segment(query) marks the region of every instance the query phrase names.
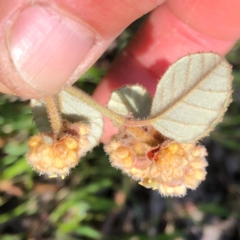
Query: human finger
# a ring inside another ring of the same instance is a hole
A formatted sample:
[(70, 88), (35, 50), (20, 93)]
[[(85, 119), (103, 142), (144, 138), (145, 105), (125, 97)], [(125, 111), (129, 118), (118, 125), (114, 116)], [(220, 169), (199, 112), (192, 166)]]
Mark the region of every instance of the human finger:
[(93, 0), (84, 1), (74, 0), (54, 0), (50, 1), (44, 0), (37, 0), (33, 2), (26, 0), (14, 0), (10, 1), (2, 1), (0, 9), (0, 58), (1, 62), (0, 73), (0, 91), (4, 91), (9, 90), (13, 93), (28, 98), (40, 98), (57, 93), (65, 86), (71, 84), (79, 78), (100, 56), (114, 39), (133, 21), (162, 3), (165, 0), (137, 0), (113, 1), (103, 0), (99, 1)]

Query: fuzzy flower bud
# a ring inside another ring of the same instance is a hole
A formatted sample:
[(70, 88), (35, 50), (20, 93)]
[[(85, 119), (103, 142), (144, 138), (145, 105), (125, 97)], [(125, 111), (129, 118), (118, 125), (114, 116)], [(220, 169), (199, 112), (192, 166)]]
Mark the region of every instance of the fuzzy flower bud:
[(29, 152), (27, 155), (27, 161), (35, 170), (41, 174), (46, 174), (50, 177), (55, 177), (60, 176), (63, 178), (69, 174), (70, 169), (77, 165), (82, 152), (81, 150), (88, 144), (88, 125), (81, 123), (75, 123), (71, 124), (65, 121), (63, 130), (59, 137), (57, 137), (52, 133), (42, 133), (31, 138), (28, 143), (29, 148)]

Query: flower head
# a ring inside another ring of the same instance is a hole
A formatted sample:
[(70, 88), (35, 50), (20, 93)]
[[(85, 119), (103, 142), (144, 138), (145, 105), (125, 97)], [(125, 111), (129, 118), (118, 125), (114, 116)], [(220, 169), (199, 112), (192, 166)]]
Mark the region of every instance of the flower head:
[(29, 148), (29, 152), (27, 155), (27, 161), (35, 170), (41, 174), (46, 174), (50, 177), (55, 177), (60, 176), (63, 178), (68, 175), (71, 168), (75, 167), (78, 163), (79, 159), (82, 154), (82, 151), (88, 143), (88, 125), (81, 123), (69, 123), (65, 121), (63, 130), (59, 137), (57, 137), (52, 133), (42, 133), (32, 137), (28, 143)]
[(104, 147), (110, 157), (111, 163), (114, 167), (118, 168), (139, 182), (139, 184), (147, 188), (151, 188), (154, 190), (158, 190), (163, 196), (185, 196), (187, 188), (194, 189), (205, 179), (206, 172), (205, 169), (207, 163), (205, 158), (207, 154), (206, 149), (202, 146), (191, 143), (190, 144), (180, 143), (170, 140), (163, 140), (163, 138), (159, 138), (159, 134), (155, 133), (153, 135), (158, 136), (159, 142), (158, 146), (152, 147), (129, 135), (125, 135), (125, 138), (120, 138), (120, 135), (116, 135), (109, 144)]

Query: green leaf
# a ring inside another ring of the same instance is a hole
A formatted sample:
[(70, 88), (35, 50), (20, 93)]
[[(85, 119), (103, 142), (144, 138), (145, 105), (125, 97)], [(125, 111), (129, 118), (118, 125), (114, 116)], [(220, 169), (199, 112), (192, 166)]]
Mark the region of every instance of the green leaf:
[(214, 53), (200, 53), (183, 57), (170, 67), (159, 82), (153, 101), (151, 112), (152, 124), (158, 131), (168, 138), (173, 139), (179, 142), (191, 142), (196, 141), (208, 135), (222, 118), (231, 100), (232, 86), (231, 66), (220, 56)]
[(149, 116), (151, 107), (152, 99), (151, 95), (148, 93), (146, 89), (139, 85), (135, 85), (131, 86), (126, 86), (116, 90), (112, 92), (110, 99), (108, 103), (108, 108), (117, 113), (124, 116), (127, 116), (132, 113), (135, 118), (145, 118)]
[[(74, 95), (75, 94), (77, 95), (78, 91), (77, 88), (69, 87), (70, 89), (74, 89), (74, 93), (70, 94), (70, 93), (64, 90), (59, 93), (56, 97), (60, 113), (63, 119), (65, 119), (72, 123), (79, 122), (83, 122), (89, 125), (89, 130), (88, 137), (89, 144), (88, 144), (80, 149), (79, 155), (82, 156), (92, 149), (94, 147), (99, 144), (99, 141), (102, 134), (103, 128), (103, 117), (98, 111), (81, 100), (81, 98)], [(44, 100), (31, 100), (31, 106), (36, 124), (37, 126), (42, 132), (51, 131), (51, 129), (45, 105)]]
[(216, 203), (210, 203), (206, 204), (201, 204), (199, 207), (199, 209), (205, 213), (211, 214), (219, 216), (226, 217), (230, 215), (231, 213), (231, 211), (225, 207), (221, 206), (223, 205), (219, 205)]
[(27, 165), (25, 157), (23, 157), (21, 158), (16, 160), (16, 162), (12, 164), (14, 165), (8, 166), (8, 167), (3, 173), (1, 177), (3, 178), (1, 179), (11, 179), (17, 176), (18, 175), (25, 173), (30, 171), (31, 173), (31, 168)]
[[(83, 149), (81, 149), (82, 153), (82, 155), (93, 148), (94, 147), (99, 144), (99, 141), (102, 134), (103, 128), (103, 118), (101, 114), (95, 109), (87, 104), (79, 98), (78, 97), (73, 95), (66, 91), (61, 91), (58, 95), (59, 100), (59, 104), (60, 110), (64, 118), (71, 122), (75, 122), (80, 121), (86, 122), (90, 127), (90, 130), (88, 136), (89, 144)], [(76, 94), (78, 90), (72, 87), (74, 89), (75, 89), (75, 94)]]
[(101, 234), (99, 232), (92, 228), (88, 226), (79, 226), (81, 227), (77, 228), (75, 232), (78, 234), (82, 236), (88, 237), (93, 239), (97, 239), (101, 238)]
[(4, 147), (4, 151), (5, 153), (10, 155), (11, 156), (19, 156), (25, 154), (28, 148), (27, 149), (27, 145), (26, 142), (22, 143), (21, 143), (14, 141), (12, 142), (11, 142)]
[(112, 184), (111, 180), (107, 179), (102, 180), (97, 182), (94, 182), (83, 188), (82, 189), (78, 196), (81, 197), (88, 196), (86, 195), (97, 193), (99, 191), (112, 185)]

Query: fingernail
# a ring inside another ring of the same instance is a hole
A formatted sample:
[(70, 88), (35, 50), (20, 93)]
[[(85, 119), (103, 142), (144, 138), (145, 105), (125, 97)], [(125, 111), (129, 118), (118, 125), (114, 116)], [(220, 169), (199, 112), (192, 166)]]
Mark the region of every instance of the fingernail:
[(37, 5), (24, 9), (17, 18), (13, 25), (8, 39), (9, 43), (9, 49), (12, 60), (19, 74), (25, 83), (33, 89), (41, 93), (48, 94), (55, 93), (62, 88), (82, 61), (85, 59), (89, 51), (92, 47), (94, 43), (94, 34), (85, 26), (76, 21), (69, 18), (55, 10)]

